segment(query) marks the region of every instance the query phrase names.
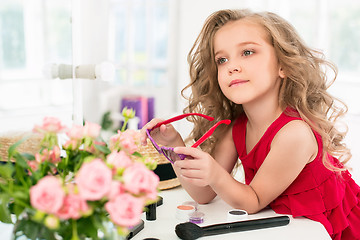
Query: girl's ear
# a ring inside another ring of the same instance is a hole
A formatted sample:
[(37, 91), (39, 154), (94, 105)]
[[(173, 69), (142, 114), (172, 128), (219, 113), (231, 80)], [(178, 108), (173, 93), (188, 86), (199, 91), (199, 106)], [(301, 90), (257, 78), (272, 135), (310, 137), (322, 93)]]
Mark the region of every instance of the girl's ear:
[(279, 69), (279, 74), (280, 78), (285, 78), (286, 76), (284, 73), (284, 72), (281, 66)]

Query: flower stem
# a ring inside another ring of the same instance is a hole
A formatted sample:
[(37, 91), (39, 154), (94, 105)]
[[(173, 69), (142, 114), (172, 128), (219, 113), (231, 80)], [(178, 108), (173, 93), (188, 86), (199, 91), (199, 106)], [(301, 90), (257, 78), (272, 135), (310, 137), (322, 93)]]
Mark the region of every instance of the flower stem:
[(124, 123), (121, 129), (121, 132), (124, 132), (126, 128), (129, 118), (125, 117), (124, 118)]
[(78, 235), (77, 228), (77, 223), (75, 219), (72, 219), (72, 236), (71, 240), (80, 240)]

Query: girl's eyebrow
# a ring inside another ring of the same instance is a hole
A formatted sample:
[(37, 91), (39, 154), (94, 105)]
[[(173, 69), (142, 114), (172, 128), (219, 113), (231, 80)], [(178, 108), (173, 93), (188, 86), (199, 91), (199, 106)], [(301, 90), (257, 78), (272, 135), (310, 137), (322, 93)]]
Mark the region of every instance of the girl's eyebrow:
[(256, 45), (260, 46), (262, 45), (256, 42), (250, 41), (245, 41), (247, 42), (242, 42), (238, 44), (238, 46), (249, 45)]
[[(236, 45), (239, 47), (247, 45), (255, 45), (260, 46), (262, 45), (256, 42), (250, 41), (244, 41), (246, 42), (242, 42)], [(218, 50), (220, 51), (216, 51), (214, 54), (215, 56), (223, 52), (221, 51), (223, 50)]]

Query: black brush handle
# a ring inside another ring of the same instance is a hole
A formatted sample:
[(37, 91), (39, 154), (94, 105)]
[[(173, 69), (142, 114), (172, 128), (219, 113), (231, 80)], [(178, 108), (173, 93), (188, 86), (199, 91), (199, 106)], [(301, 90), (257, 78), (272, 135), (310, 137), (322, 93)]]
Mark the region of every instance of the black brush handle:
[(260, 219), (240, 221), (236, 222), (225, 223), (212, 225), (207, 226), (202, 228), (204, 235), (202, 236), (206, 236), (222, 234), (233, 232), (245, 231), (252, 230), (282, 226), (289, 224), (290, 220), (291, 219), (287, 216), (279, 216), (275, 217), (265, 218)]

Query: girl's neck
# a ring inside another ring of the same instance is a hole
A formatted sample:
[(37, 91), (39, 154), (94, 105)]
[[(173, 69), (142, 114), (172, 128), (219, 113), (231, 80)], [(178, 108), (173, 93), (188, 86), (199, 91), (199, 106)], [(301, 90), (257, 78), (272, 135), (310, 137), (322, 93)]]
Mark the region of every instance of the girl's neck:
[(244, 107), (244, 111), (248, 119), (247, 123), (249, 127), (253, 129), (266, 130), (270, 124), (274, 121), (282, 114), (283, 110), (279, 105), (272, 105), (274, 106), (260, 107), (256, 107), (252, 106), (250, 109), (250, 107), (242, 106)]

